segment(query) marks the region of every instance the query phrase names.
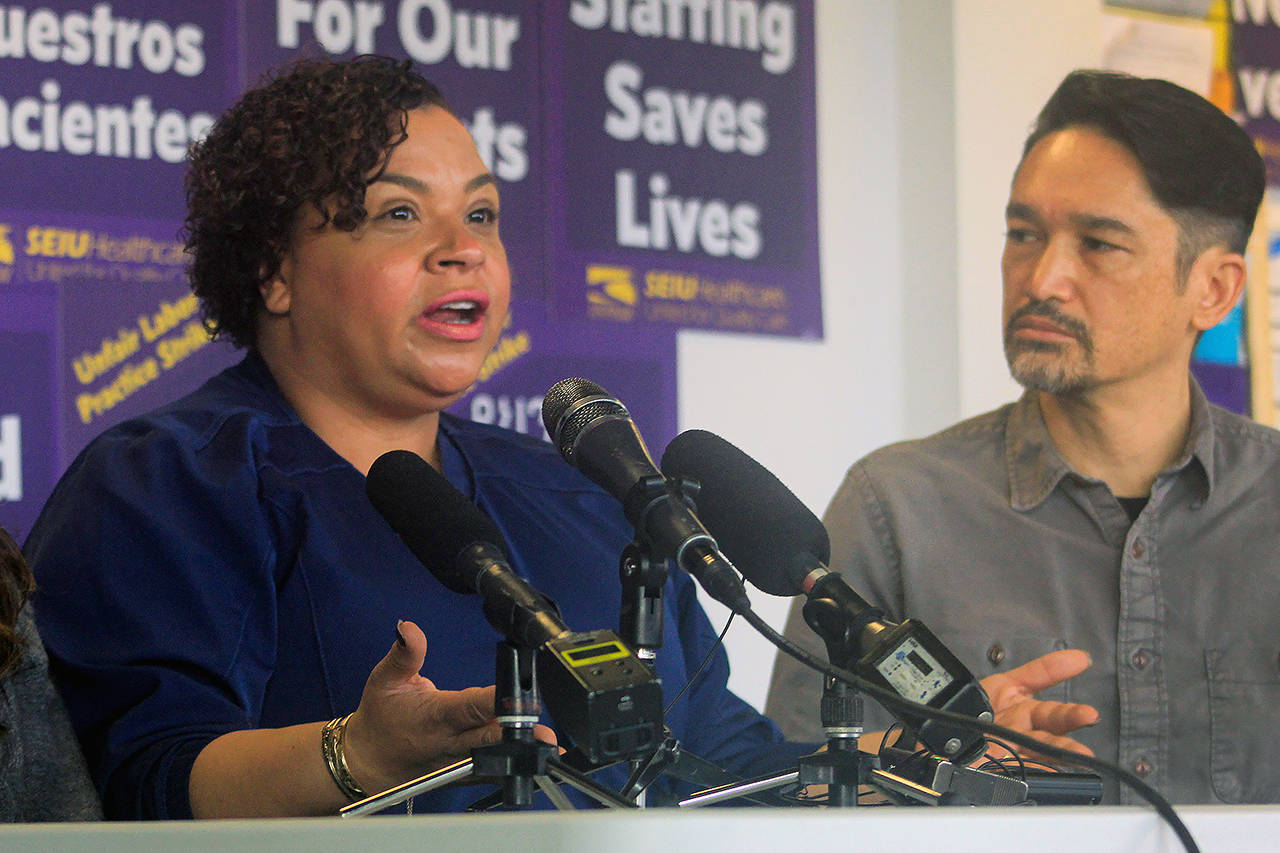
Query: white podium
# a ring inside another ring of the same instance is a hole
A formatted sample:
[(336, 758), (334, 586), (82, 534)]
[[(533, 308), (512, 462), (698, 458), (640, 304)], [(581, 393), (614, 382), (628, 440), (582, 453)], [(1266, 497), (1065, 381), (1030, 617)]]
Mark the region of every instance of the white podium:
[[(225, 853), (352, 853), (358, 851), (401, 853), (480, 851), (487, 853), (742, 853), (749, 851), (847, 851), (897, 853), (1008, 853), (1177, 853), (1183, 849), (1168, 826), (1150, 809), (1117, 806), (1043, 807), (994, 808), (862, 807), (855, 809), (752, 809), (652, 810), (635, 812), (519, 813), (461, 815), (183, 822), (19, 825), (0, 827), (0, 851), (30, 853)], [(1280, 848), (1280, 806), (1198, 806), (1177, 808), (1204, 853), (1272, 853)]]

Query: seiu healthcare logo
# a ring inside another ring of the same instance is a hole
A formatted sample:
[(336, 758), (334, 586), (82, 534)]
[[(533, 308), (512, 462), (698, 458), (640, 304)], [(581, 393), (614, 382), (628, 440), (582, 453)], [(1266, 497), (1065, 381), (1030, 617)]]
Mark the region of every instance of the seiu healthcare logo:
[(0, 264), (10, 266), (14, 263), (15, 257), (15, 253), (13, 245), (9, 237), (13, 226), (6, 224), (0, 224)]

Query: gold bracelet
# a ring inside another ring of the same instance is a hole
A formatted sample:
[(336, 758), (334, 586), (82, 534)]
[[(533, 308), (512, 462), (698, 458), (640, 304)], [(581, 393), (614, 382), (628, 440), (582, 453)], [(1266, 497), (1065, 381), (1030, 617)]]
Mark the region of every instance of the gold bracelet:
[(344, 740), (347, 724), (352, 714), (333, 719), (323, 727), (321, 741), (321, 748), (328, 770), (334, 781), (343, 794), (353, 801), (365, 798), (367, 794), (355, 780), (350, 771), (344, 755)]

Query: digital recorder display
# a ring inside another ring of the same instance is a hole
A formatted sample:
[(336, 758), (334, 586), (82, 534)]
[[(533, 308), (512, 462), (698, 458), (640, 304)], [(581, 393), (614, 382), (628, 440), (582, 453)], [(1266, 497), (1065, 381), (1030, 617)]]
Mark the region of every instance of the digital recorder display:
[(908, 636), (892, 653), (877, 665), (878, 670), (900, 695), (926, 705), (951, 683), (954, 679), (915, 638)]

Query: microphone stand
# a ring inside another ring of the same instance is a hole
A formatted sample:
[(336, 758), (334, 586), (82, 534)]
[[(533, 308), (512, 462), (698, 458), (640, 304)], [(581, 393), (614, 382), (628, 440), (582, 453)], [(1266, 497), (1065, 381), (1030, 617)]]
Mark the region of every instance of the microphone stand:
[[(744, 782), (701, 791), (678, 803), (682, 807), (700, 807), (743, 796), (757, 796), (761, 792), (792, 784), (828, 786), (828, 805), (839, 807), (857, 807), (859, 786), (868, 786), (894, 803), (938, 806), (988, 803), (1013, 804), (1025, 800), (1025, 784), (1021, 785), (1022, 798), (1006, 786), (997, 788), (996, 783), (1009, 781), (981, 771), (964, 769), (966, 774), (989, 780), (983, 796), (970, 799), (955, 790), (959, 780), (953, 779), (945, 790), (937, 790), (921, 782), (881, 768), (880, 756), (860, 750), (858, 741), (863, 731), (863, 699), (857, 688), (832, 677), (825, 677), (821, 707), (821, 719), (827, 738), (827, 750), (800, 757), (796, 770)], [(821, 609), (837, 606), (828, 599), (811, 599), (804, 607), (805, 619), (826, 642), (829, 660), (846, 670), (860, 656), (853, 631), (838, 634), (823, 627), (834, 623), (821, 618)]]
[[(656, 650), (662, 646), (664, 635), (663, 589), (669, 575), (668, 560), (655, 560), (651, 547), (641, 540), (635, 540), (624, 549), (620, 558), (619, 575), (622, 587), (619, 634), (652, 670), (656, 665)], [(630, 759), (631, 774), (618, 795), (644, 808), (647, 788), (664, 773), (686, 782), (706, 786), (720, 786), (739, 783), (741, 779), (683, 748), (673, 734), (664, 726), (665, 738), (648, 756)], [(697, 485), (684, 479), (677, 484), (677, 491), (686, 501), (697, 490)], [(660, 496), (668, 488), (665, 481), (655, 479), (646, 485), (651, 498)], [(759, 802), (770, 805), (786, 804), (778, 798), (769, 796), (758, 798)]]
[(501, 808), (509, 810), (532, 808), (535, 787), (545, 793), (558, 810), (572, 810), (576, 808), (558, 786), (566, 784), (582, 792), (602, 806), (621, 809), (636, 808), (635, 804), (620, 797), (562, 761), (558, 755), (558, 747), (535, 740), (533, 731), (542, 710), (537, 684), (535, 662), (537, 649), (504, 641), (497, 644), (495, 706), (503, 737), (498, 743), (473, 749), (471, 757), (343, 807), (339, 813), (343, 818), (362, 816), (408, 800), (417, 795), (457, 784), (493, 783), (501, 785)]
[[(929, 780), (930, 784), (881, 768), (880, 756), (860, 750), (858, 741), (863, 732), (863, 701), (860, 691), (854, 686), (830, 676), (825, 678), (821, 707), (821, 719), (827, 738), (827, 749), (801, 758), (796, 772), (778, 777), (771, 781), (779, 785), (795, 781), (802, 785), (823, 784), (827, 786), (829, 805), (837, 807), (857, 807), (859, 786), (867, 785), (895, 803), (935, 805), (1015, 804), (1026, 800), (1026, 784), (985, 772), (947, 764), (953, 771), (949, 776), (939, 773)], [(803, 612), (806, 622), (825, 642), (830, 662), (844, 669), (852, 669), (861, 654), (858, 638), (858, 626), (850, 626), (838, 619), (839, 605), (830, 599), (814, 598), (805, 603)], [(713, 791), (697, 794), (688, 805), (701, 805), (727, 798), (729, 792)], [(769, 783), (763, 780), (754, 784), (761, 786)]]
[(854, 807), (858, 805), (858, 785), (870, 784), (872, 771), (880, 769), (879, 756), (860, 750), (859, 739), (863, 731), (862, 720), (862, 698), (857, 688), (831, 677), (826, 677), (821, 704), (821, 719), (827, 738), (827, 750), (802, 757), (799, 762), (799, 781), (802, 785), (815, 784), (827, 784), (829, 805), (839, 807)]
[[(827, 676), (821, 703), (822, 722), (827, 736), (827, 749), (801, 757), (795, 770), (742, 783), (701, 791), (680, 803), (680, 807), (700, 807), (792, 784), (828, 786), (828, 805), (840, 807), (857, 807), (859, 785), (871, 785), (877, 787), (886, 782), (893, 782), (895, 790), (900, 787), (915, 787), (915, 783), (880, 770), (879, 756), (859, 750), (858, 740), (862, 732), (862, 698), (857, 688)], [(926, 800), (930, 793), (939, 798), (941, 794), (926, 790), (921, 793)]]
[[(863, 699), (857, 687), (824, 675), (824, 687), (820, 708), (821, 720), (827, 739), (827, 751), (804, 756), (800, 761), (800, 783), (805, 784), (827, 784), (829, 805), (840, 807), (854, 807), (858, 805), (858, 785), (871, 784), (873, 772), (881, 770), (878, 756), (861, 750), (858, 742), (863, 732)], [(848, 668), (857, 660), (859, 651), (850, 631), (838, 636), (828, 631), (819, 631), (827, 647), (829, 661), (843, 668)], [(814, 599), (806, 602), (803, 612), (806, 620), (811, 626), (826, 624), (815, 611), (829, 603), (826, 599)]]
[[(857, 807), (859, 785), (867, 785), (897, 804), (947, 805), (955, 801), (948, 794), (881, 768), (878, 756), (858, 749), (858, 738), (861, 732), (861, 697), (854, 688), (829, 677), (825, 683), (822, 703), (823, 721), (828, 737), (827, 750), (801, 757), (795, 770), (700, 791), (677, 804), (684, 809), (711, 805), (742, 797), (760, 801), (761, 795), (787, 785), (827, 785), (829, 805), (839, 807)], [(797, 805), (795, 800), (785, 800), (782, 804)]]
[[(627, 546), (620, 557), (619, 574), (622, 588), (619, 633), (651, 670), (656, 672), (656, 650), (662, 646), (665, 622), (662, 593), (668, 574), (668, 561), (653, 561), (650, 549), (637, 540)], [(641, 808), (646, 806), (645, 797), (647, 788), (670, 760), (666, 754), (674, 740), (664, 723), (665, 738), (659, 748), (647, 758), (636, 757), (630, 760), (631, 773), (619, 796), (633, 801)]]

